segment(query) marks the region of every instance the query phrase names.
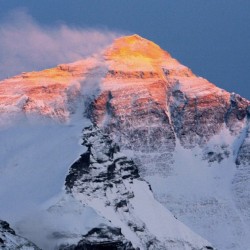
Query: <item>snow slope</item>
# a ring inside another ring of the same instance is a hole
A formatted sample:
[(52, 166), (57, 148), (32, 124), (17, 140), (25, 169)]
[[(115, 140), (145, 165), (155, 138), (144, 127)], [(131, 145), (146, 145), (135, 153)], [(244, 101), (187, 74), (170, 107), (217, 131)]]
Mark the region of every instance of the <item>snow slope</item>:
[[(170, 174), (166, 177), (157, 175), (145, 177), (151, 185), (156, 198), (169, 209), (173, 214), (196, 232), (215, 244), (218, 249), (249, 249), (250, 225), (238, 207), (240, 204), (240, 198), (235, 195), (234, 180), (240, 170), (236, 167), (234, 162), (238, 152), (241, 138), (240, 137), (238, 143), (226, 128), (220, 134), (213, 137), (210, 142), (206, 144), (206, 148), (202, 149), (198, 147), (191, 149), (184, 149), (179, 143), (176, 147), (174, 155), (174, 163)], [(214, 161), (209, 162), (204, 157), (205, 153), (214, 151), (223, 156), (220, 162)], [(242, 187), (237, 191), (243, 194), (249, 192)], [(248, 199), (246, 196), (241, 198), (241, 203)], [(247, 179), (244, 184), (247, 189)]]

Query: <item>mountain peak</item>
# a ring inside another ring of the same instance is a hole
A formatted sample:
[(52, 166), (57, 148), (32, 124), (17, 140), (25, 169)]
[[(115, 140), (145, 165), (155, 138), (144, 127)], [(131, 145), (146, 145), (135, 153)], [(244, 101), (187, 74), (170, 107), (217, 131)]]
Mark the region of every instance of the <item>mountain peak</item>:
[(156, 45), (156, 44), (152, 42), (145, 38), (144, 38), (137, 34), (132, 34), (134, 35), (123, 36), (116, 39), (115, 39), (114, 43), (118, 42), (116, 41), (121, 41), (128, 44), (130, 43), (131, 45), (131, 43), (142, 42), (146, 43), (150, 42)]
[(106, 54), (108, 58), (112, 59), (125, 58), (131, 58), (131, 56), (134, 60), (136, 58), (147, 59), (156, 60), (161, 59), (161, 60), (165, 57), (170, 55), (163, 50), (156, 44), (136, 34), (133, 35), (129, 36), (124, 36), (117, 39), (114, 42), (108, 49), (105, 54)]
[(124, 36), (119, 39), (123, 39), (130, 40), (131, 42), (135, 42), (139, 40), (143, 40), (147, 41), (148, 40), (144, 38), (137, 34), (132, 34), (134, 35)]
[(113, 44), (107, 49), (104, 53), (105, 58), (111, 63), (111, 68), (119, 70), (131, 71), (132, 70), (143, 71), (141, 70), (151, 71), (155, 71), (155, 66), (163, 65), (165, 61), (171, 64), (173, 60), (170, 55), (156, 44), (151, 41), (144, 38), (136, 34), (129, 36), (124, 36), (114, 40)]

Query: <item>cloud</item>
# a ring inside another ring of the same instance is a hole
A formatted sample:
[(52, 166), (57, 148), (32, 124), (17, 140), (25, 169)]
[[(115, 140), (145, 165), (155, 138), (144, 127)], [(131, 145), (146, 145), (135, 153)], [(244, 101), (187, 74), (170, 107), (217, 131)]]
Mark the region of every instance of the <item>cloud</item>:
[(86, 29), (71, 27), (64, 25), (59, 25), (51, 27), (42, 26), (35, 22), (27, 12), (23, 10), (18, 10), (8, 15), (0, 24), (0, 79), (2, 79), (26, 71), (40, 70), (44, 68), (52, 67), (58, 64), (70, 62), (83, 58), (94, 53), (98, 52), (110, 44), (114, 38), (122, 35), (120, 33), (107, 30)]

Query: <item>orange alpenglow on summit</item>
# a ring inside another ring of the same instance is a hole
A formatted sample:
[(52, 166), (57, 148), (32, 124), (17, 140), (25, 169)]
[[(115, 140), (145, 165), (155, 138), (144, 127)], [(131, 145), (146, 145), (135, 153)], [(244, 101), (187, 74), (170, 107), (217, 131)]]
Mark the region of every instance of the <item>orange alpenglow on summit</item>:
[(107, 91), (112, 91), (116, 103), (115, 97), (120, 98), (127, 103), (129, 111), (133, 99), (125, 97), (127, 93), (137, 93), (137, 98), (147, 102), (151, 100), (158, 103), (163, 109), (166, 109), (166, 102), (169, 90), (174, 88), (180, 90), (192, 98), (206, 96), (210, 106), (217, 106), (216, 95), (223, 99), (228, 103), (231, 95), (225, 91), (218, 88), (204, 79), (193, 74), (190, 69), (182, 65), (156, 44), (137, 35), (132, 35), (119, 38), (114, 41), (113, 44), (101, 53), (88, 58), (73, 63), (58, 65), (57, 67), (37, 72), (26, 73), (4, 80), (0, 82), (0, 113), (10, 113), (23, 111), (27, 113), (36, 113), (51, 117), (62, 122), (68, 120), (70, 116), (69, 103), (78, 97), (84, 89), (86, 82), (91, 85), (97, 85), (100, 90), (100, 96)]

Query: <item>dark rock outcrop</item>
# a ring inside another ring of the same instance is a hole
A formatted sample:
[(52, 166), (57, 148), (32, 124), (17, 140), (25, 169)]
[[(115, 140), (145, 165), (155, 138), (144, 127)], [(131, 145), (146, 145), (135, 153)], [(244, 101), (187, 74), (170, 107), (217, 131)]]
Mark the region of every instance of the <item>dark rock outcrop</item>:
[(107, 226), (102, 226), (104, 227), (95, 228), (91, 229), (86, 235), (83, 235), (83, 239), (79, 241), (76, 245), (67, 245), (61, 246), (60, 245), (59, 250), (135, 250), (130, 242), (127, 241), (122, 234), (120, 229)]
[[(80, 159), (79, 159), (72, 165), (66, 178), (65, 185), (67, 190), (70, 191), (74, 187), (79, 186), (79, 180), (82, 187), (84, 186), (83, 183), (85, 183), (87, 189), (88, 187), (88, 183), (96, 184), (96, 188), (99, 189), (100, 188), (105, 191), (107, 187), (114, 184), (122, 182), (123, 179), (130, 179), (139, 178), (138, 169), (134, 162), (122, 154), (118, 157), (114, 157), (114, 154), (119, 155), (120, 149), (118, 145), (112, 141), (108, 135), (102, 133), (97, 127), (92, 126), (84, 129), (83, 143), (82, 144), (87, 147), (87, 151), (81, 155)], [(97, 190), (93, 190), (94, 192)]]

